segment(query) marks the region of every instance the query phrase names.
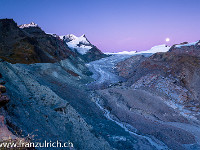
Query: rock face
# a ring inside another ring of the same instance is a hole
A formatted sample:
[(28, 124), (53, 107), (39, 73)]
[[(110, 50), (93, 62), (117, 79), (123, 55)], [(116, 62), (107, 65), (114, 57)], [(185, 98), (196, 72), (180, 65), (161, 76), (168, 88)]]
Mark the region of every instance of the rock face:
[(191, 43), (186, 42), (180, 43), (182, 44), (177, 44), (171, 47), (169, 51), (172, 52), (176, 53), (177, 54), (188, 54), (192, 56), (200, 56), (200, 39), (199, 41)]
[[(18, 139), (17, 136), (15, 136), (12, 132), (8, 130), (7, 126), (5, 124), (5, 119), (2, 112), (3, 107), (11, 100), (9, 98), (6, 94), (5, 96), (6, 91), (6, 87), (2, 85), (0, 85), (0, 145), (3, 141), (4, 142), (8, 141), (6, 142), (13, 140), (13, 141)], [(0, 74), (0, 78), (2, 78), (2, 74)]]
[(10, 139), (11, 139), (15, 140), (13, 139), (17, 139), (17, 137), (16, 136), (11, 133), (13, 132), (10, 132), (5, 124), (5, 120), (4, 116), (1, 116), (0, 114), (0, 144), (2, 141), (6, 141)]
[(63, 41), (58, 38), (51, 35), (46, 34), (41, 28), (37, 26), (33, 26), (21, 28), (19, 28), (15, 22), (11, 19), (1, 19), (0, 22), (0, 58), (9, 62), (14, 63), (24, 63), (28, 64), (35, 63), (40, 63), (55, 62), (68, 58), (75, 57), (75, 53), (73, 53)]
[[(3, 80), (2, 82), (0, 85), (0, 107), (1, 107), (8, 103), (10, 99), (9, 98), (6, 94), (5, 96), (6, 91), (6, 87), (3, 85), (1, 84), (3, 83), (4, 84)], [(2, 74), (0, 74), (0, 78), (2, 78)]]
[(142, 62), (147, 58), (142, 55), (135, 55), (137, 56), (133, 56), (130, 58), (120, 62), (120, 63), (117, 64), (116, 69), (119, 74), (119, 76), (120, 76), (127, 79), (131, 77), (136, 71), (137, 68), (141, 63)]
[[(127, 84), (131, 85), (135, 87), (137, 86), (144, 87), (154, 86), (160, 89), (164, 94), (165, 92), (163, 88), (171, 89), (171, 93), (173, 91), (173, 87), (175, 88), (173, 94), (177, 93), (177, 98), (173, 97), (172, 99), (180, 103), (184, 104), (184, 107), (188, 107), (188, 109), (194, 109), (199, 112), (199, 107), (200, 103), (199, 98), (199, 87), (198, 83), (200, 82), (199, 78), (200, 78), (199, 74), (200, 68), (200, 57), (193, 52), (199, 53), (198, 49), (195, 52), (193, 47), (184, 47), (183, 49), (181, 48), (177, 50), (173, 48), (167, 53), (158, 53), (153, 55), (138, 65), (134, 65), (133, 69), (127, 69), (129, 75)], [(124, 72), (121, 68), (122, 64), (123, 66), (125, 62), (121, 62), (118, 68), (120, 75)], [(175, 91), (179, 87), (183, 91), (181, 92)], [(161, 83), (162, 83), (166, 86), (161, 87)], [(190, 52), (194, 53), (190, 56)], [(130, 60), (125, 61), (130, 63)], [(162, 82), (168, 81), (165, 84)], [(185, 48), (187, 51), (184, 52)], [(127, 76), (122, 75), (126, 78)], [(137, 60), (133, 58), (130, 59)]]

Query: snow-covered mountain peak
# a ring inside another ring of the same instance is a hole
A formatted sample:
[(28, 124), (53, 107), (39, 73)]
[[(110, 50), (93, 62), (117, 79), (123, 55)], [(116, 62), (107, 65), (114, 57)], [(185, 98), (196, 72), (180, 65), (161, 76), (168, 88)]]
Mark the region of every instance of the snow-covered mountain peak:
[(93, 46), (88, 40), (85, 35), (84, 33), (82, 36), (78, 37), (72, 34), (67, 34), (69, 35), (61, 36), (59, 37), (64, 40), (68, 46), (72, 49), (76, 49), (79, 53), (83, 55), (84, 54), (86, 54), (91, 48), (92, 50), (92, 46)]
[(86, 38), (86, 35), (84, 34), (80, 37), (82, 37)]
[(23, 24), (18, 27), (23, 29), (24, 28), (34, 27), (38, 27), (38, 25), (36, 23), (32, 22), (29, 24)]
[(72, 34), (68, 34), (68, 35), (61, 36), (59, 37), (67, 42), (69, 42), (73, 41), (73, 43), (79, 43), (80, 42), (86, 44), (90, 44), (90, 43), (87, 39), (85, 35), (86, 34), (84, 34), (79, 37), (76, 36)]
[(67, 34), (69, 35), (61, 36), (61, 39), (63, 36), (63, 40), (71, 41), (77, 39), (77, 37), (76, 36), (72, 34)]

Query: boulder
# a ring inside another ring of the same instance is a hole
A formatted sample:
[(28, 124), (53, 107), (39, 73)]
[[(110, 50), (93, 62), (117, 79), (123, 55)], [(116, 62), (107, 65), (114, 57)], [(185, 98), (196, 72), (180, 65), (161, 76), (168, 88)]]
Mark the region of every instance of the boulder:
[(6, 87), (2, 85), (0, 85), (0, 92), (2, 93), (6, 93)]
[(0, 80), (0, 85), (5, 85), (6, 83), (7, 82), (1, 79)]
[(11, 133), (13, 132), (10, 132), (4, 122), (6, 122), (3, 120), (5, 120), (4, 116), (1, 116), (0, 114), (0, 142), (5, 141), (12, 139), (13, 139), (13, 140), (17, 138), (16, 136)]
[(10, 99), (9, 98), (7, 95), (0, 95), (0, 107), (1, 107), (8, 103)]

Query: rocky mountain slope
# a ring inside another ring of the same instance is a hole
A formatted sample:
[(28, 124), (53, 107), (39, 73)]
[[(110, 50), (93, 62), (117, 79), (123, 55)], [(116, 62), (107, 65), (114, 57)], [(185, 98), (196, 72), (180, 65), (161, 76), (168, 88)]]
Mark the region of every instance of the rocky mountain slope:
[(15, 22), (11, 19), (1, 19), (0, 22), (0, 58), (12, 63), (27, 63), (25, 64), (37, 63), (42, 62), (40, 63), (49, 62), (54, 62), (71, 57), (74, 57), (75, 54), (73, 53), (63, 41), (57, 38), (47, 34), (39, 27), (37, 26), (33, 26), (21, 28), (19, 28)]
[[(106, 115), (108, 119), (113, 120), (119, 124), (132, 135), (141, 135), (151, 139), (150, 143), (156, 147), (156, 149), (200, 149), (200, 121), (199, 114), (200, 116), (199, 103), (199, 80), (200, 58), (198, 54), (200, 50), (199, 42), (195, 42), (195, 43), (184, 45), (185, 43), (180, 46), (180, 48), (175, 45), (168, 49), (168, 52), (161, 52), (147, 55), (146, 53), (135, 54), (126, 59), (114, 64), (113, 65), (113, 69), (109, 70), (107, 68), (106, 72), (116, 73), (117, 72), (120, 77), (116, 78), (118, 76), (109, 76), (110, 80), (116, 81), (111, 84), (107, 81), (107, 76), (102, 71), (107, 66), (108, 62), (104, 66), (102, 62), (100, 67), (96, 68), (92, 66), (100, 65), (98, 61), (90, 63), (91, 68), (97, 81), (104, 82), (104, 86), (109, 83), (107, 86), (96, 87), (98, 86), (91, 86), (99, 97), (96, 101), (101, 107), (107, 111)], [(123, 55), (110, 56), (110, 63), (112, 63), (112, 57), (120, 59)], [(94, 73), (99, 70), (100, 77), (97, 73)], [(105, 63), (108, 58), (104, 58)]]
[[(6, 92), (7, 92), (6, 87), (4, 86), (6, 82), (4, 80), (0, 79), (1, 80), (0, 83), (0, 115), (1, 113), (0, 118), (0, 145), (3, 142), (12, 142), (19, 143), (21, 141), (26, 142), (26, 139), (25, 139), (18, 137), (15, 135), (10, 131), (5, 123), (5, 119), (2, 107), (4, 107), (10, 100), (10, 99)], [(0, 78), (2, 78), (2, 74), (0, 74)]]
[[(6, 136), (13, 135), (14, 137), (27, 138), (33, 142), (43, 142), (46, 140), (65, 142), (70, 141), (74, 144), (74, 149), (112, 149), (105, 136), (110, 132), (114, 132), (112, 130), (108, 131), (104, 128), (101, 133), (99, 133), (100, 121), (105, 122), (104, 125), (106, 126), (113, 123), (106, 120), (98, 109), (94, 105), (91, 101), (91, 98), (84, 84), (93, 80), (89, 77), (90, 73), (85, 65), (85, 61), (80, 58), (76, 53), (70, 50), (64, 41), (59, 38), (47, 34), (38, 27), (32, 23), (31, 26), (25, 25), (18, 27), (16, 23), (10, 19), (2, 19), (0, 22), (0, 47), (1, 51), (0, 58), (2, 59), (0, 63), (0, 71), (3, 75), (6, 85), (8, 94), (10, 97), (10, 102), (5, 106), (3, 96), (0, 103), (4, 106), (0, 108), (0, 115), (6, 117), (1, 119), (2, 126), (1, 124), (2, 133)], [(110, 140), (111, 144), (118, 145)], [(112, 129), (119, 130), (117, 126)], [(97, 121), (91, 119), (96, 117)], [(90, 113), (88, 113), (88, 109), (91, 109)]]
[[(148, 86), (153, 86), (151, 82), (156, 82), (154, 86), (158, 87), (159, 82), (161, 83), (163, 79), (170, 82), (169, 85), (164, 84), (170, 87), (160, 87), (161, 88), (179, 87), (181, 87), (182, 93), (177, 91), (181, 91), (181, 90), (175, 90), (172, 99), (179, 103), (183, 103), (189, 109), (198, 110), (199, 102), (199, 85), (198, 87), (199, 79), (200, 59), (199, 55), (200, 47), (199, 42), (196, 42), (196, 44), (191, 46), (189, 44), (188, 46), (184, 45), (181, 48), (174, 46), (166, 53), (157, 53), (146, 59), (137, 65), (133, 62), (130, 63), (130, 60), (135, 60), (135, 56), (126, 61), (119, 64), (118, 70), (122, 76), (127, 78), (128, 80), (127, 84), (132, 86), (136, 86), (135, 83), (139, 86), (143, 87), (147, 86), (145, 83), (149, 81)], [(123, 75), (123, 70), (121, 70), (121, 66), (128, 64), (131, 64), (135, 66), (132, 69), (128, 68), (125, 70), (129, 72), (125, 73), (130, 75), (129, 76)], [(144, 81), (144, 86), (139, 84), (139, 83)], [(165, 93), (167, 91), (159, 91)], [(139, 59), (140, 61), (143, 59)]]

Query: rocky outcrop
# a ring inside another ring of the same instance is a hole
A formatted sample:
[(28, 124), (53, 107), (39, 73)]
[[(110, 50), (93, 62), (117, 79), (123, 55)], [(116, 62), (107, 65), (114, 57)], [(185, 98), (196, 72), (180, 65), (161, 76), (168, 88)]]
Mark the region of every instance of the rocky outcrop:
[(101, 58), (108, 57), (108, 55), (106, 55), (97, 48), (96, 46), (92, 45), (92, 48), (85, 54), (81, 56), (80, 57), (87, 62), (89, 62), (101, 59)]
[(9, 62), (14, 63), (26, 63), (24, 64), (39, 63), (56, 62), (67, 58), (74, 57), (75, 57), (75, 53), (70, 50), (67, 45), (63, 41), (58, 38), (51, 35), (46, 34), (41, 28), (37, 26), (20, 28), (17, 25), (12, 19), (1, 19), (0, 22), (0, 58)]
[[(120, 75), (128, 79), (128, 84), (132, 85), (134, 83), (139, 79), (149, 74), (155, 75), (159, 75), (164, 77), (174, 78), (175, 83), (187, 88), (191, 92), (193, 93), (195, 89), (199, 89), (198, 88), (194, 83), (199, 82), (199, 77), (198, 77), (200, 66), (199, 67), (200, 62), (200, 58), (198, 54), (200, 50), (198, 45), (199, 43), (198, 41), (195, 45), (189, 44), (189, 46), (185, 45), (183, 45), (180, 47), (175, 45), (168, 51), (170, 52), (162, 53), (157, 53), (148, 58), (143, 59), (139, 59), (139, 64), (134, 62), (138, 61), (137, 60), (137, 56), (133, 56), (132, 58), (128, 59), (123, 62), (118, 63), (117, 67), (117, 71), (118, 71)], [(194, 97), (190, 99), (199, 99), (198, 98), (198, 92), (196, 90), (196, 98)], [(125, 75), (124, 74), (123, 76), (124, 72), (128, 72), (125, 74), (129, 74), (129, 76)]]
[(169, 52), (173, 52), (177, 54), (187, 54), (191, 56), (200, 56), (200, 39), (199, 41), (191, 43), (185, 42), (184, 42), (180, 44), (176, 44), (171, 47), (169, 51)]
[[(4, 107), (10, 100), (10, 99), (6, 94), (5, 96), (6, 91), (6, 87), (2, 85), (0, 85), (0, 144), (4, 142), (8, 142), (6, 143), (12, 142), (16, 142), (16, 143), (23, 140), (25, 143), (25, 140), (21, 138), (19, 138), (10, 131), (9, 130), (5, 122), (5, 118), (4, 115), (6, 115), (2, 112), (4, 112), (2, 107)], [(2, 78), (2, 74), (0, 74), (0, 78)], [(9, 148), (9, 145), (5, 146), (5, 147)], [(3, 149), (4, 145), (3, 147), (0, 148)]]
[(127, 79), (131, 77), (136, 71), (137, 68), (141, 63), (142, 62), (147, 58), (142, 55), (135, 55), (137, 56), (132, 56), (132, 57), (118, 63), (117, 62), (116, 69), (117, 73), (118, 71), (119, 76), (120, 76)]
[(193, 107), (197, 107), (197, 111), (200, 104), (199, 97), (199, 87), (197, 83), (199, 83), (200, 82), (199, 78), (200, 64), (200, 59), (197, 54), (197, 56), (189, 55), (184, 53), (178, 54), (173, 52), (169, 52), (167, 53), (159, 53), (154, 55), (143, 62), (136, 72), (132, 77), (132, 79), (136, 77), (139, 78), (148, 74), (159, 75), (165, 77), (163, 78), (168, 78), (173, 81), (173, 84), (187, 89), (188, 91), (189, 92), (184, 92), (185, 94), (184, 95), (186, 96), (179, 96), (183, 98), (178, 100), (184, 103), (185, 107), (190, 107), (191, 103), (193, 103)]
[[(0, 107), (1, 107), (8, 103), (10, 99), (9, 98), (6, 94), (5, 96), (6, 91), (6, 87), (3, 85), (2, 84), (1, 82), (0, 87)], [(2, 74), (0, 74), (0, 78), (2, 78)], [(4, 83), (6, 83), (2, 81), (4, 85)]]
[(17, 137), (10, 132), (5, 124), (5, 120), (4, 116), (0, 115), (0, 143), (4, 141), (8, 141), (10, 139), (16, 139)]
[[(134, 61), (136, 61), (135, 56), (124, 62), (120, 62), (117, 66), (120, 75), (128, 79), (127, 85), (137, 88), (144, 88), (151, 91), (156, 90), (154, 93), (162, 95), (167, 95), (168, 99), (172, 99), (173, 101), (183, 105), (184, 108), (198, 112), (200, 103), (199, 98), (200, 94), (199, 93), (199, 88), (198, 83), (200, 82), (200, 78), (199, 74), (200, 70), (200, 58), (198, 54), (199, 52), (199, 47), (197, 42), (195, 45), (183, 46), (175, 48), (175, 46), (172, 47), (169, 52), (163, 53), (157, 53), (146, 59), (137, 65), (136, 66)], [(134, 65), (134, 67), (126, 69), (126, 67), (122, 67), (130, 64)], [(125, 71), (129, 76), (123, 75)], [(199, 118), (199, 114), (196, 114), (196, 117)]]

